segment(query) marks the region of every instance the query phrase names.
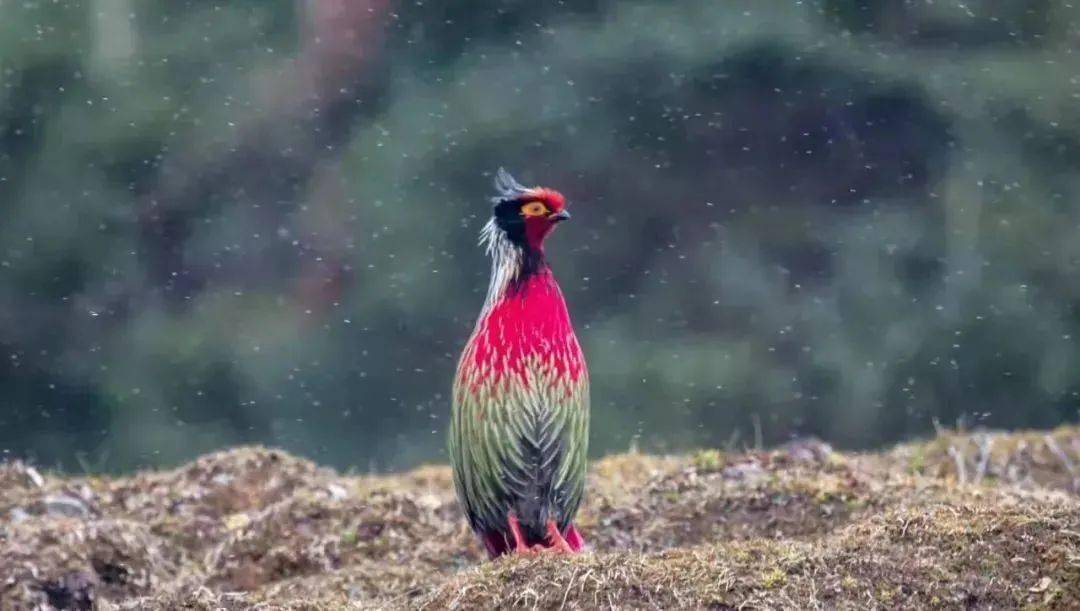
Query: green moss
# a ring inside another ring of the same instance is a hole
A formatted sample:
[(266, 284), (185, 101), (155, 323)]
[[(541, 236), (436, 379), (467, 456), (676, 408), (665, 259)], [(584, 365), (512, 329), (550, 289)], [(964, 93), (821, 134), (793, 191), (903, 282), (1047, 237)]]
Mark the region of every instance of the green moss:
[(773, 589), (785, 585), (787, 582), (787, 574), (781, 569), (777, 567), (766, 572), (761, 578), (762, 587), (769, 589)]
[(355, 545), (359, 539), (355, 530), (346, 530), (341, 533), (340, 541), (344, 545)]
[(718, 450), (712, 449), (705, 449), (697, 452), (692, 455), (690, 459), (691, 464), (698, 472), (711, 472), (718, 471), (724, 467), (726, 462), (724, 453)]

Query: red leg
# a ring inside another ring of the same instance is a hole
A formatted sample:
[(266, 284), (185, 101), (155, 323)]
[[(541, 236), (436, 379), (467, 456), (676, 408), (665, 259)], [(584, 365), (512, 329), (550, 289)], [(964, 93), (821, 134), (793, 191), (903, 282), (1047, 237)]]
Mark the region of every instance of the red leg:
[(552, 520), (547, 523), (547, 532), (548, 542), (551, 551), (558, 553), (572, 553), (575, 551), (563, 536), (559, 530), (555, 522)]
[(565, 537), (566, 541), (574, 551), (580, 551), (586, 546), (582, 536), (575, 526), (571, 524), (568, 528)]
[(514, 541), (514, 549), (515, 553), (530, 554), (535, 552), (527, 545), (518, 520), (513, 514), (508, 517), (508, 522)]

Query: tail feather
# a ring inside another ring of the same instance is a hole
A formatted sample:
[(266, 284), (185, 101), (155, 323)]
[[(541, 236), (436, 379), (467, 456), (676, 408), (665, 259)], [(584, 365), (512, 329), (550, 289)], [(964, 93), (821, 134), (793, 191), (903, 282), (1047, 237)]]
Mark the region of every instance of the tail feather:
[(494, 559), (511, 551), (513, 546), (508, 541), (506, 537), (502, 532), (496, 531), (487, 531), (482, 533), (479, 537), (487, 552), (489, 559)]

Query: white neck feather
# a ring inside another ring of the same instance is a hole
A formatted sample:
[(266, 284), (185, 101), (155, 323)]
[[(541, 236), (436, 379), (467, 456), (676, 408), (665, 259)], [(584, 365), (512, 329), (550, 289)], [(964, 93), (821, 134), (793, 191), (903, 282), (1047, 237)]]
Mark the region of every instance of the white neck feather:
[(483, 309), (480, 316), (481, 320), (505, 294), (512, 281), (517, 278), (521, 271), (523, 256), (522, 250), (508, 239), (503, 230), (498, 227), (493, 217), (483, 228), (480, 233), (480, 244), (485, 247), (487, 253), (492, 259), (492, 271), (487, 295)]

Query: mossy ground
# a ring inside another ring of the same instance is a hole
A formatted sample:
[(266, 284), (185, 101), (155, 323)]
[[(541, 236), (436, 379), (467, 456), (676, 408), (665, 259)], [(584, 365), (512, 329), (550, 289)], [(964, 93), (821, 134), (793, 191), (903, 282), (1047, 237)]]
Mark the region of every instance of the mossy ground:
[(392, 476), (345, 476), (273, 449), (241, 448), (206, 456), (175, 470), (140, 473), (126, 478), (60, 477), (20, 463), (0, 464), (0, 609), (159, 609), (488, 608), (511, 605), (533, 608), (970, 608), (1080, 608), (1080, 427), (1049, 432), (941, 434), (935, 439), (873, 454), (839, 454), (808, 440), (766, 452), (726, 453), (709, 450), (682, 457), (615, 455), (593, 463), (587, 504), (579, 522), (594, 551), (573, 557), (541, 556), (485, 562), (455, 505), (447, 467), (427, 467)]

